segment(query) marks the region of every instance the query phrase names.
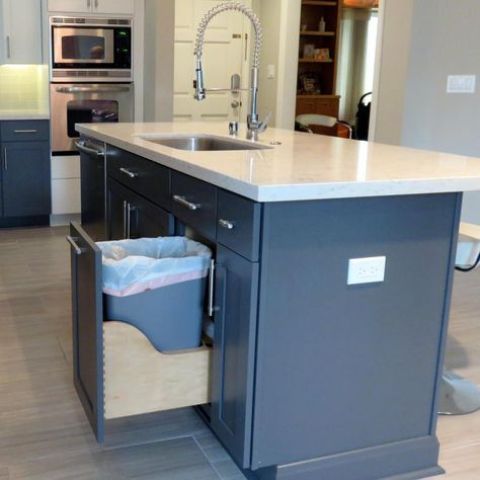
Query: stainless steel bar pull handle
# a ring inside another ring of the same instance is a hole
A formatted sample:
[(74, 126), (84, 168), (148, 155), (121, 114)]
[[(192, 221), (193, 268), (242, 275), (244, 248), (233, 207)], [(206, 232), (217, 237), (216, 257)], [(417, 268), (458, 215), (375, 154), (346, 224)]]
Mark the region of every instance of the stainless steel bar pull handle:
[(123, 238), (128, 238), (127, 233), (127, 217), (128, 203), (125, 199), (123, 202)]
[(77, 141), (75, 144), (76, 148), (81, 152), (91, 155), (102, 156), (106, 153), (103, 149), (98, 149), (86, 146), (85, 142)]
[(114, 93), (129, 92), (132, 88), (129, 86), (120, 86), (122, 85), (115, 86), (84, 86), (62, 87), (57, 87), (56, 90), (57, 93), (64, 93), (68, 94), (81, 93)]
[(16, 129), (15, 128), (14, 133), (17, 134), (34, 133), (35, 133), (39, 132), (35, 129)]
[(77, 255), (81, 255), (85, 250), (85, 249), (80, 248), (76, 242), (79, 239), (74, 238), (69, 235), (65, 238), (72, 247)]
[(138, 177), (138, 174), (135, 173), (128, 169), (123, 167), (119, 169), (120, 171), (128, 176), (133, 179), (134, 178)]
[(132, 212), (134, 209), (134, 207), (129, 203), (127, 203), (126, 222), (126, 238), (129, 239), (131, 238), (131, 226), (132, 216)]
[(89, 8), (90, 10), (91, 6), (91, 0), (87, 0), (87, 8)]
[(99, 5), (99, 0), (95, 0), (95, 4), (94, 4), (96, 9), (98, 9)]
[(173, 195), (173, 200), (177, 203), (187, 208), (192, 211), (197, 211), (200, 207), (200, 205), (190, 202), (183, 196), (177, 195)]
[(210, 263), (209, 275), (208, 292), (208, 316), (212, 317), (214, 314), (215, 309), (214, 304), (214, 289), (215, 267), (215, 261), (213, 258)]
[(6, 38), (6, 54), (8, 59), (12, 58), (11, 57), (11, 48), (10, 39), (10, 35), (7, 35)]
[(235, 224), (232, 222), (227, 220), (221, 219), (219, 219), (218, 224), (223, 228), (224, 228), (228, 230), (232, 230), (235, 228)]
[(3, 162), (4, 170), (7, 171), (8, 169), (8, 162), (7, 149), (8, 148), (4, 147), (4, 155)]

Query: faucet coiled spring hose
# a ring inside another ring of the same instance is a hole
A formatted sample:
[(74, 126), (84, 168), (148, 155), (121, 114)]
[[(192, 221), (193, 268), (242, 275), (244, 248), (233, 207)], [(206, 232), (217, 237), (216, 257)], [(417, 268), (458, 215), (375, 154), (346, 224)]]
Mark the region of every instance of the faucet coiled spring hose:
[(199, 25), (197, 33), (194, 54), (197, 58), (197, 60), (201, 60), (203, 49), (205, 34), (208, 25), (215, 16), (225, 11), (238, 11), (244, 14), (249, 18), (253, 25), (256, 39), (253, 61), (253, 68), (259, 68), (260, 58), (260, 53), (263, 37), (263, 33), (260, 21), (256, 14), (251, 9), (241, 2), (237, 1), (226, 1), (210, 9), (202, 18)]

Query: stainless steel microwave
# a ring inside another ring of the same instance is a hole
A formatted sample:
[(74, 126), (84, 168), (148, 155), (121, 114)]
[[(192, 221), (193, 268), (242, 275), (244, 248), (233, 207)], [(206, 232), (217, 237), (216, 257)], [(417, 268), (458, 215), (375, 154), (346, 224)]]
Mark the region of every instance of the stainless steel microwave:
[(84, 82), (88, 81), (127, 82), (132, 80), (132, 20), (127, 18), (117, 19), (95, 18), (61, 17), (50, 17), (51, 33), (51, 82), (74, 81)]

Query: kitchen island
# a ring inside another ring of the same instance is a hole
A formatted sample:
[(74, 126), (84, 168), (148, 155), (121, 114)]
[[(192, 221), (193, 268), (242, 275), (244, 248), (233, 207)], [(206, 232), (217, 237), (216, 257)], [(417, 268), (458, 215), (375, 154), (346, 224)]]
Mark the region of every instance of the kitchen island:
[[(272, 129), (262, 135), (260, 142), (237, 145), (240, 150), (188, 151), (166, 146), (165, 141), (200, 134), (223, 142), (225, 124), (157, 124), (77, 125), (81, 135), (106, 144), (99, 158), (103, 165), (104, 219), (106, 237), (114, 239), (151, 235), (189, 235), (205, 241), (215, 252), (214, 304), (209, 305), (215, 324), (209, 406), (204, 408), (206, 421), (247, 476), (252, 479), (347, 480), (417, 479), (440, 473), (436, 434), (436, 406), (445, 345), (462, 192), (480, 189), (480, 160), (476, 159)], [(103, 324), (98, 248), (89, 237), (86, 232), (72, 225), (74, 308), (76, 386), (97, 437), (102, 442), (105, 419), (154, 411), (155, 405), (148, 398), (123, 400), (122, 394), (111, 391), (109, 346), (113, 321)], [(163, 386), (148, 380), (152, 393)], [(138, 381), (125, 373), (124, 384)]]

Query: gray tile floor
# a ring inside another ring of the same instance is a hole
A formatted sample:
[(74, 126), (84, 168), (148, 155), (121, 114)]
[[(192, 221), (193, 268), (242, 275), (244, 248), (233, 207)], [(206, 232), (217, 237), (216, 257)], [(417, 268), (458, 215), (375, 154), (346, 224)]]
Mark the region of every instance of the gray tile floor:
[(220, 444), (192, 409), (184, 409), (112, 421), (107, 426), (107, 440), (103, 448), (96, 444), (72, 384), (71, 361), (69, 250), (64, 239), (66, 232), (64, 228), (0, 230), (0, 480), (20, 479), (25, 480), (149, 479), (168, 480), (238, 480), (244, 477)]

